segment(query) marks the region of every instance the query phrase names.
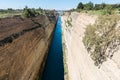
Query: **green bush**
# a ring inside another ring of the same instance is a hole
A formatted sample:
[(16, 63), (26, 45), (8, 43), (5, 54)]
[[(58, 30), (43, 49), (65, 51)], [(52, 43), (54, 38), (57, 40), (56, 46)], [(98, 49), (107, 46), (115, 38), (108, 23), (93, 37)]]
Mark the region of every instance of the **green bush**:
[(45, 11), (41, 8), (38, 9), (39, 14), (44, 15), (45, 15)]
[(113, 8), (111, 7), (113, 6), (109, 5), (107, 7), (106, 5), (105, 11), (106, 9), (106, 14), (107, 14), (111, 15), (112, 13)]
[(40, 14), (33, 8), (31, 9), (26, 6), (23, 11), (23, 16), (27, 18), (34, 17)]
[(120, 15), (120, 8), (118, 10)]
[(69, 17), (68, 18), (65, 22), (66, 27), (72, 27), (72, 19), (73, 18)]
[(120, 32), (120, 28), (118, 27), (117, 26), (118, 21), (120, 21), (120, 16), (118, 15), (112, 15), (108, 16), (103, 16), (99, 17), (99, 18), (94, 25), (88, 25), (86, 29), (84, 39), (83, 37), (83, 42), (87, 50), (91, 55), (91, 58), (95, 61), (95, 65), (97, 65), (102, 64), (105, 60), (106, 62), (106, 59), (108, 55), (106, 55), (106, 52), (108, 48), (110, 48), (114, 50), (117, 47), (113, 46), (113, 45), (119, 45), (120, 43), (116, 44), (117, 41), (120, 42), (120, 34), (119, 36)]

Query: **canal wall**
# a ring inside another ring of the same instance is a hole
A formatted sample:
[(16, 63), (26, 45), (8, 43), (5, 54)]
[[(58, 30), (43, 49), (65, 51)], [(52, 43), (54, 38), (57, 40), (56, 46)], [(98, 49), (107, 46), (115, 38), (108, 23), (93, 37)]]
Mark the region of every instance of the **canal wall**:
[[(49, 47), (50, 44), (53, 37), (53, 32), (54, 32), (58, 16), (57, 14), (54, 14), (50, 17), (43, 15), (42, 15), (32, 18), (25, 19), (21, 18), (11, 18), (1, 19), (0, 23), (1, 23), (2, 26), (0, 26), (0, 39), (1, 43), (0, 50), (0, 80), (36, 80), (41, 77), (44, 66), (46, 59), (47, 54)], [(54, 18), (50, 20), (49, 18)], [(6, 23), (8, 24), (3, 24)], [(24, 31), (24, 35), (23, 33)], [(2, 27), (3, 26), (5, 27)]]
[[(94, 24), (97, 18), (97, 16), (96, 15), (92, 15), (84, 13), (72, 12), (71, 14), (67, 13), (64, 13), (63, 17), (62, 15), (62, 21), (63, 39), (63, 44), (64, 58), (65, 80), (120, 80), (120, 57), (120, 50), (114, 54), (113, 58), (112, 59), (108, 59), (102, 64), (100, 68), (99, 68), (94, 65), (94, 61), (91, 59), (90, 55), (87, 51), (83, 43), (83, 40), (85, 29), (89, 24)], [(67, 17), (71, 17), (72, 19), (72, 23), (71, 21), (72, 26), (66, 26), (66, 22), (69, 18)]]
[[(88, 75), (92, 75), (88, 73), (90, 72), (86, 70), (90, 69), (88, 68), (86, 67), (88, 67), (87, 63), (88, 63), (89, 65), (89, 60), (88, 62), (86, 62), (86, 59), (89, 59), (84, 47), (82, 40), (82, 39), (84, 35), (84, 28), (89, 24), (93, 24), (95, 20), (94, 15), (92, 19), (92, 16), (85, 14), (80, 13), (82, 14), (80, 14), (76, 12), (72, 12), (71, 14), (69, 13), (64, 13), (64, 15), (62, 17), (62, 22), (63, 38), (63, 48), (64, 54), (63, 52), (64, 56), (64, 65), (65, 71), (64, 76), (65, 80), (88, 80), (91, 78), (84, 77), (84, 74)], [(70, 19), (71, 19), (71, 25), (69, 25), (65, 22)], [(91, 63), (92, 61), (90, 63), (92, 65)], [(88, 79), (85, 79), (86, 78)]]

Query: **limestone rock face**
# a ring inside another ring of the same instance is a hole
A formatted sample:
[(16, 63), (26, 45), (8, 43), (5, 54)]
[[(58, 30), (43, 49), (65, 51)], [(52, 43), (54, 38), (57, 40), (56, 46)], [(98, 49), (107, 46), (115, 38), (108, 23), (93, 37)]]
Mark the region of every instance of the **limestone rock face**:
[[(95, 66), (93, 61), (90, 57), (90, 55), (85, 48), (85, 47), (82, 40), (83, 40), (85, 30), (86, 26), (90, 24), (94, 24), (97, 18), (97, 16), (95, 16), (83, 13), (72, 12), (70, 16), (68, 13), (65, 13), (62, 17), (62, 22), (63, 38), (64, 38), (63, 42), (65, 46), (64, 52), (65, 62), (64, 62), (66, 66), (65, 67), (66, 72), (65, 79), (68, 80), (120, 80), (120, 49), (116, 52), (114, 54), (112, 59), (109, 59), (101, 65), (100, 70), (99, 68)], [(69, 16), (70, 17), (72, 18), (72, 27), (66, 27), (66, 23), (65, 23)]]
[(41, 15), (33, 18), (28, 18), (24, 19), (19, 17), (9, 18), (0, 19), (0, 80), (34, 80), (38, 78), (38, 75), (41, 75), (42, 72), (44, 67), (45, 59), (46, 58), (48, 49), (52, 38), (55, 27), (55, 26), (57, 19), (57, 15), (51, 18), (53, 18), (52, 24), (49, 20), (47, 16)]

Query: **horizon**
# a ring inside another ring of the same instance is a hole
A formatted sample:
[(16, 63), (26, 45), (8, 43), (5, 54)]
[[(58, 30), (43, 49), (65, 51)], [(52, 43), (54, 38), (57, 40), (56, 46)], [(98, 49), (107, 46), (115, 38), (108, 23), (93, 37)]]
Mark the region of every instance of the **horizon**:
[(43, 9), (47, 9), (54, 10), (52, 9), (59, 10), (67, 10), (71, 9), (76, 8), (80, 1), (81, 2), (84, 4), (90, 2), (90, 1), (94, 3), (95, 4), (99, 4), (103, 3), (110, 4), (120, 4), (120, 1), (118, 0), (113, 0), (115, 1), (111, 0), (103, 0), (99, 1), (95, 0), (83, 0), (85, 1), (77, 0), (70, 0), (72, 1), (61, 0), (57, 1), (55, 0), (47, 1), (49, 0), (40, 1), (36, 0), (38, 1), (32, 0), (27, 1), (25, 0), (20, 0), (22, 1), (17, 0), (13, 0), (11, 1), (7, 0), (5, 1), (1, 1), (0, 5), (0, 9), (6, 9), (10, 8), (15, 9), (22, 9), (26, 6), (28, 6), (30, 8), (39, 8), (39, 7)]

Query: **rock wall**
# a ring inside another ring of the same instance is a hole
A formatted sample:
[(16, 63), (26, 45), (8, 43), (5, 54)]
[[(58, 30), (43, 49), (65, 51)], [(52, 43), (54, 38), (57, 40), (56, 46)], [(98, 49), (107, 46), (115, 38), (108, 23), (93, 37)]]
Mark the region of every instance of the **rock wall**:
[(54, 15), (52, 23), (51, 20), (50, 22), (47, 16), (46, 16), (41, 15), (34, 18), (29, 18), (24, 19), (19, 17), (11, 18), (0, 19), (0, 57), (0, 80), (35, 80), (42, 75), (42, 72), (44, 67), (45, 61), (49, 47), (52, 38), (56, 23), (57, 19), (57, 15)]
[[(102, 64), (100, 68), (99, 68), (95, 66), (93, 61), (90, 57), (90, 55), (85, 48), (85, 47), (82, 40), (83, 40), (85, 30), (86, 26), (90, 24), (94, 24), (96, 19), (97, 19), (97, 16), (93, 15), (91, 15), (83, 13), (72, 12), (71, 15), (67, 13), (65, 13), (62, 17), (62, 21), (63, 39), (64, 56), (65, 74), (65, 80), (120, 80), (120, 54), (120, 50), (114, 54), (113, 58), (111, 59), (107, 59), (107, 61)], [(69, 18), (67, 17), (71, 17), (72, 19), (72, 27), (67, 26), (67, 28), (65, 21)]]

